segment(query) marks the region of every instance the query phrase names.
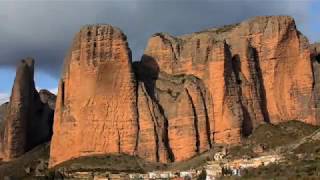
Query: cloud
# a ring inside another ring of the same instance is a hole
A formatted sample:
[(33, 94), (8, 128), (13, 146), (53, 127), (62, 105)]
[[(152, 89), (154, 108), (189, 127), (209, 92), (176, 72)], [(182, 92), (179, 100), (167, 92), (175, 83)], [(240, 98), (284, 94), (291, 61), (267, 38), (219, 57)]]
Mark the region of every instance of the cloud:
[(58, 94), (58, 88), (52, 88), (54, 89), (49, 89), (50, 92), (56, 95)]
[(0, 93), (0, 105), (1, 105), (9, 101), (10, 95), (6, 93)]
[(18, 60), (26, 56), (33, 56), (36, 60), (37, 66), (41, 71), (49, 74), (56, 78), (59, 77), (63, 59), (74, 35), (82, 25), (88, 24), (103, 23), (111, 24), (121, 28), (128, 36), (129, 44), (133, 52), (134, 60), (139, 60), (147, 43), (147, 39), (154, 33), (162, 31), (176, 35), (193, 32), (212, 27), (238, 22), (253, 16), (262, 15), (290, 15), (295, 17), (302, 30), (308, 30), (305, 25), (310, 21), (306, 21), (308, 9), (312, 0), (297, 1), (253, 0), (154, 0), (126, 0), (90, 1), (82, 1), (24, 1), (0, 2), (0, 21), (3, 25), (0, 29), (0, 66), (6, 66), (11, 67), (15, 65)]
[[(50, 88), (52, 89), (48, 89), (48, 91), (56, 95), (58, 94), (58, 88)], [(45, 89), (45, 88), (36, 87), (36, 89), (39, 93), (40, 90)]]

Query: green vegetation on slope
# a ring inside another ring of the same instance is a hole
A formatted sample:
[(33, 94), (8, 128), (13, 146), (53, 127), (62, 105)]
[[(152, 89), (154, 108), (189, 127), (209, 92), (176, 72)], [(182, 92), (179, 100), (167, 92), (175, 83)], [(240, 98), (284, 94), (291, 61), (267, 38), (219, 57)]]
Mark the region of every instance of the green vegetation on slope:
[(298, 141), (304, 137), (309, 135), (319, 128), (318, 126), (309, 125), (299, 121), (290, 121), (275, 125), (269, 124), (265, 124), (261, 125), (253, 131), (253, 132), (248, 138), (243, 140), (243, 143), (239, 146), (232, 147), (230, 150), (230, 158), (240, 158), (245, 156), (252, 157), (258, 156), (256, 155), (258, 154), (254, 152), (254, 148), (258, 146), (262, 146), (265, 151), (274, 149), (280, 146), (288, 145), (297, 141)]

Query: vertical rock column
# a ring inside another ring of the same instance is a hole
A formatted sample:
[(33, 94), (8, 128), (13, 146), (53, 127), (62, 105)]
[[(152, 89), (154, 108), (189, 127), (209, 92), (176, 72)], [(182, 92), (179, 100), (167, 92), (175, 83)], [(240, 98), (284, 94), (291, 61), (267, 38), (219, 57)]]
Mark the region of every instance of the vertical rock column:
[(239, 143), (241, 139), (241, 127), (243, 120), (243, 111), (242, 111), (239, 93), (239, 88), (236, 82), (236, 77), (234, 72), (231, 58), (227, 44), (225, 42), (221, 42), (214, 45), (212, 51), (212, 60), (209, 62), (208, 67), (209, 76), (205, 82), (207, 84), (213, 100), (213, 108), (214, 126), (211, 128), (215, 143), (223, 143), (230, 144)]
[(5, 124), (4, 140), (3, 144), (4, 148), (4, 159), (8, 159), (7, 160), (18, 157), (25, 153), (27, 149), (27, 127), (32, 117), (30, 113), (31, 109), (34, 104), (33, 102), (33, 98), (36, 92), (35, 87), (33, 80), (34, 72), (34, 61), (31, 59), (22, 60), (18, 66), (10, 100)]
[[(17, 68), (16, 75), (9, 104), (7, 105), (3, 124), (1, 125), (0, 138), (0, 155), (3, 160), (9, 161), (22, 155), (36, 146), (42, 143), (50, 140), (52, 133), (51, 129), (53, 116), (53, 108), (47, 108), (49, 102), (45, 102), (40, 98), (39, 94), (35, 88), (34, 77), (34, 59), (28, 58), (21, 61)], [(50, 98), (54, 99), (53, 94)]]
[(137, 138), (138, 130), (136, 102), (136, 90), (134, 76), (132, 72), (131, 61), (131, 52), (128, 46), (125, 35), (118, 29), (109, 25), (84, 26), (76, 36), (68, 56), (65, 61), (65, 67), (63, 76), (60, 82), (55, 114), (54, 133), (51, 146), (51, 150), (50, 167), (54, 166), (59, 163), (76, 157), (99, 154), (116, 153), (125, 153), (131, 155), (135, 153), (137, 146)]

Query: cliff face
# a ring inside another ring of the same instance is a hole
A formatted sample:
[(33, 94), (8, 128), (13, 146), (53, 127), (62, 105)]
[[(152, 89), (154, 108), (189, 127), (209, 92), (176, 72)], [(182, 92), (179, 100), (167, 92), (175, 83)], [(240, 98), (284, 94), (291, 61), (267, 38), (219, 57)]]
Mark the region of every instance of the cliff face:
[(52, 129), (53, 109), (47, 108), (47, 102), (42, 102), (38, 93), (35, 88), (34, 81), (34, 61), (31, 59), (22, 60), (18, 66), (9, 104), (6, 105), (5, 113), (1, 127), (0, 136), (0, 157), (4, 160), (10, 160), (19, 157), (27, 151), (40, 144), (49, 140), (50, 140), (52, 133)]
[(190, 75), (184, 75), (174, 76), (159, 72), (149, 66), (145, 66), (143, 61), (140, 63), (136, 63), (135, 70), (139, 81), (138, 94), (138, 104), (140, 129), (138, 149), (138, 155), (152, 161), (167, 162), (184, 160), (207, 150), (211, 148), (212, 142), (210, 136), (210, 122), (212, 117), (208, 115), (213, 111), (210, 97), (206, 88), (202, 81), (194, 76)]
[(137, 120), (138, 116), (136, 107), (137, 103), (135, 82), (133, 73), (131, 67), (131, 53), (124, 34), (120, 30), (109, 25), (99, 25), (95, 26), (87, 26), (81, 29), (74, 39), (69, 55), (66, 59), (64, 73), (59, 85), (59, 91), (57, 99), (54, 123), (54, 132), (51, 147), (51, 157), (50, 164), (54, 165), (68, 159), (81, 156), (95, 154), (118, 153), (124, 153), (133, 155), (137, 147), (137, 136), (139, 127)]
[(316, 43), (311, 46), (311, 56), (313, 64), (313, 72), (315, 81), (314, 88), (314, 97), (316, 105), (315, 107), (316, 117), (317, 120), (320, 121), (320, 43)]
[(166, 34), (156, 34), (149, 40), (144, 56), (155, 61), (161, 71), (174, 75), (183, 74), (191, 74), (203, 80), (210, 92), (213, 102), (214, 136), (214, 142), (235, 142), (227, 139), (227, 133), (242, 127), (243, 134), (250, 134), (253, 128), (262, 123), (268, 122), (275, 123), (296, 119), (308, 123), (317, 124), (314, 114), (312, 96), (314, 78), (312, 74), (312, 68), (308, 41), (297, 30), (293, 19), (285, 16), (281, 17), (257, 17), (236, 25), (226, 26), (219, 29), (210, 29), (205, 31), (177, 37)]
[(118, 29), (109, 25), (85, 26), (76, 36), (66, 60), (64, 73), (60, 83), (55, 115), (54, 132), (51, 148), (50, 167), (55, 166), (69, 159), (96, 154), (123, 153), (138, 156), (149, 161), (166, 163), (185, 160), (211, 148), (214, 143), (232, 144), (241, 143), (241, 138), (251, 134), (252, 130), (262, 123), (276, 123), (293, 120), (298, 120), (311, 124), (319, 124), (318, 109), (318, 89), (317, 71), (313, 72), (317, 65), (310, 60), (311, 53), (308, 41), (296, 28), (293, 18), (283, 16), (278, 17), (258, 17), (238, 24), (176, 37), (163, 33), (157, 33), (151, 37), (140, 62), (131, 63), (131, 54), (124, 34)]

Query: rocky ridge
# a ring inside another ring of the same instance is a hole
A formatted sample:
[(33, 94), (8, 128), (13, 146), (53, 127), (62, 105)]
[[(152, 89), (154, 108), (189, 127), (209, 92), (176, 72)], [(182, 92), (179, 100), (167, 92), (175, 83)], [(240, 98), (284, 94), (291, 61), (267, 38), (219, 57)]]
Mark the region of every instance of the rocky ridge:
[(84, 26), (76, 35), (65, 62), (64, 72), (60, 82), (55, 114), (54, 129), (50, 158), (50, 168), (66, 161), (79, 157), (103, 154), (123, 153), (129, 155), (138, 156), (148, 161), (166, 163), (185, 160), (209, 150), (215, 144), (237, 144), (261, 124), (270, 123), (274, 124), (294, 120), (298, 120), (308, 124), (319, 125), (317, 90), (316, 64), (309, 59), (312, 55), (308, 41), (297, 29), (293, 18), (285, 16), (255, 17), (238, 24), (176, 37), (163, 33), (157, 33), (150, 38), (141, 61), (132, 63), (130, 50), (125, 36), (120, 29), (107, 25)]
[[(34, 80), (34, 59), (28, 58), (21, 61), (17, 68), (16, 76), (12, 90), (12, 93), (10, 98), (10, 102), (1, 106), (5, 108), (2, 113), (3, 122), (1, 122), (0, 141), (0, 157), (6, 161), (19, 157), (36, 146), (50, 140), (51, 139), (54, 110), (53, 106), (49, 107), (48, 102), (54, 105), (54, 95), (49, 93), (45, 94), (40, 91), (40, 96), (35, 87)], [(41, 101), (44, 99), (51, 99), (47, 101)]]

